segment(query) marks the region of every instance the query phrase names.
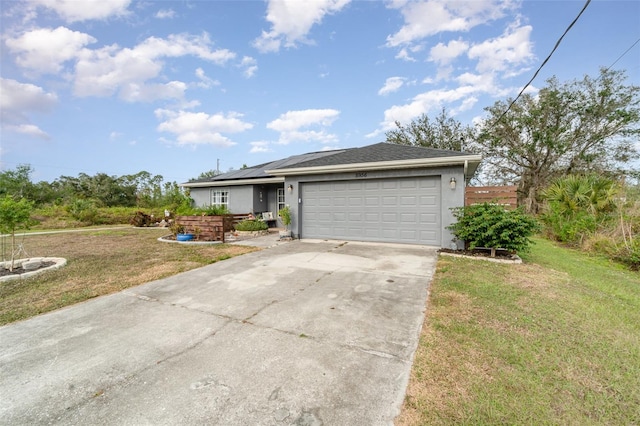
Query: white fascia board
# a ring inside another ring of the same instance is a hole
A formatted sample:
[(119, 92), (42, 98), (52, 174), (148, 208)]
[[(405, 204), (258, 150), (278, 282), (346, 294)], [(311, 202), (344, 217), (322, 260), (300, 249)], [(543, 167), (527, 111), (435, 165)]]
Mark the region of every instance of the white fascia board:
[(377, 162), (345, 164), (327, 166), (305, 167), (267, 170), (266, 173), (277, 176), (305, 175), (330, 173), (353, 172), (365, 170), (369, 171), (380, 170), (415, 168), (460, 165), (467, 163), (478, 163), (482, 160), (480, 155), (466, 155), (451, 157), (429, 158), (406, 160), (400, 160)]
[(247, 179), (230, 180), (226, 181), (200, 182), (189, 182), (181, 184), (180, 186), (188, 188), (207, 187), (214, 187), (235, 186), (250, 185), (261, 184), (280, 183), (284, 183), (284, 177), (273, 177), (271, 178)]

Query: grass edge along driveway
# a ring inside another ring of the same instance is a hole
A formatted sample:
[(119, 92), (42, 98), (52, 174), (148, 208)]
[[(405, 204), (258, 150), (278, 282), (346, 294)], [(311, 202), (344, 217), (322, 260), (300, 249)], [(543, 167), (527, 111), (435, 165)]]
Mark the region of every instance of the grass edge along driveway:
[(396, 420), (396, 425), (454, 424), (639, 424), (640, 418), (640, 273), (626, 270), (605, 260), (557, 246), (545, 240), (536, 239), (536, 243), (522, 265), (505, 265), (466, 259), (440, 258), (430, 291), (427, 311), (401, 415)]

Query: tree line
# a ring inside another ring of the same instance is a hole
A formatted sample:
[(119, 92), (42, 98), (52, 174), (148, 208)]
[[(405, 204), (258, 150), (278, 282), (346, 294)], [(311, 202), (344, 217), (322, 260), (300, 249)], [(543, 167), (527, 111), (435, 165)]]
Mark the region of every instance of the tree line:
[(19, 199), (23, 198), (32, 202), (36, 207), (50, 204), (69, 205), (79, 200), (91, 201), (97, 207), (129, 207), (154, 208), (180, 205), (185, 200), (186, 195), (176, 182), (164, 182), (163, 176), (143, 171), (131, 175), (117, 176), (111, 176), (104, 173), (98, 173), (92, 176), (81, 172), (77, 177), (67, 176), (62, 176), (52, 182), (41, 181), (36, 183), (32, 182), (31, 177), (33, 169), (30, 165), (22, 164), (14, 169), (0, 172), (0, 198), (10, 196)]
[(561, 83), (555, 76), (546, 81), (546, 85), (536, 94), (526, 93), (516, 100), (510, 99), (497, 101), (491, 106), (485, 108), (486, 116), (475, 125), (466, 125), (449, 116), (444, 108), (434, 119), (425, 114), (408, 124), (396, 123), (396, 128), (386, 133), (387, 142), (401, 144), (462, 151), (481, 154), (483, 159), (477, 178), (485, 184), (518, 184), (519, 203), (530, 213), (538, 213), (541, 203), (542, 191), (559, 178), (569, 175), (594, 174), (617, 180), (631, 177), (637, 179), (640, 174), (634, 163), (640, 156), (640, 87), (626, 84), (625, 71), (602, 69), (597, 77), (586, 76), (582, 79)]

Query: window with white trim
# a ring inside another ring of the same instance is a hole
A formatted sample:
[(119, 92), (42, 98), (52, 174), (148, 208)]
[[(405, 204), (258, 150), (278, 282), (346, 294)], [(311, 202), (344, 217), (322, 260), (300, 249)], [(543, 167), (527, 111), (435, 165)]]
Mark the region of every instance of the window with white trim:
[(211, 192), (211, 205), (213, 206), (215, 205), (228, 207), (229, 193), (228, 191), (224, 190), (220, 190), (212, 189)]
[(278, 188), (277, 191), (277, 210), (278, 212), (283, 208), (285, 207), (285, 195), (284, 188)]

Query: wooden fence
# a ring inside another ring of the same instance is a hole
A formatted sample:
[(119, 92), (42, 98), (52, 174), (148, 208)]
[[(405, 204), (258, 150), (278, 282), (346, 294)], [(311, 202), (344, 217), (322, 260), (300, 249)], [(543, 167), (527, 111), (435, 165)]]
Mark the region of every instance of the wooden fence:
[(482, 187), (465, 187), (465, 206), (484, 203), (486, 202), (495, 203), (502, 205), (507, 209), (512, 210), (517, 208), (517, 186), (486, 186)]
[(247, 218), (248, 214), (229, 214), (231, 215), (213, 216), (177, 216), (175, 219), (177, 224), (184, 226), (186, 232), (197, 234), (198, 240), (205, 241), (218, 241), (225, 242), (225, 233), (232, 231), (235, 224)]

